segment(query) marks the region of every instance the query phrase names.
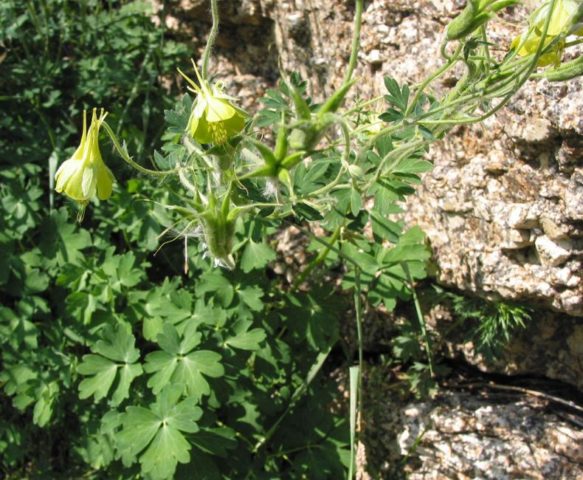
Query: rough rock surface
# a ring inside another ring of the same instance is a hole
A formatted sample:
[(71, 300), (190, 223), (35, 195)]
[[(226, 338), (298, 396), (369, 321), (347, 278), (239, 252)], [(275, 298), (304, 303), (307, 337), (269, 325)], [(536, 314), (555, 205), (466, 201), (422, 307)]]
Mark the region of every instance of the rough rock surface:
[(444, 479), (467, 480), (473, 479), (504, 480), (574, 479), (583, 478), (583, 434), (576, 418), (560, 405), (553, 405), (548, 399), (512, 390), (489, 388), (487, 382), (473, 384), (479, 388), (465, 389), (443, 387), (435, 398), (423, 402), (401, 397), (393, 374), (385, 367), (368, 365), (366, 382), (364, 436), (360, 451), (359, 461), (366, 466), (359, 475), (359, 480), (382, 479), (440, 480)]
[[(506, 108), (482, 126), (455, 129), (447, 140), (434, 146), (430, 155), (435, 164), (435, 170), (426, 176), (422, 187), (409, 203), (408, 222), (419, 224), (429, 235), (435, 254), (440, 282), (484, 297), (534, 303), (576, 316), (583, 316), (583, 80), (574, 80), (564, 84), (552, 85), (545, 81), (528, 83)], [(233, 0), (221, 3), (224, 22), (216, 51), (218, 60), (214, 69), (230, 91), (242, 98), (246, 107), (253, 111), (256, 100), (277, 77), (277, 57), (285, 69), (299, 71), (309, 82), (316, 98), (322, 98), (340, 84), (349, 55), (354, 2), (344, 0)], [(368, 99), (383, 92), (383, 76), (388, 75), (413, 84), (441, 65), (437, 50), (445, 26), (464, 4), (463, 0), (373, 0), (365, 2), (362, 32), (362, 47), (356, 72), (360, 80), (351, 95)], [(197, 47), (201, 49), (209, 18), (208, 6), (201, 0), (179, 0), (164, 10), (166, 25), (192, 35)], [(518, 8), (493, 30), (491, 40), (505, 49), (518, 30), (517, 22), (525, 17), (525, 9)], [(451, 75), (435, 87), (439, 91), (456, 80)]]
[(489, 399), (462, 392), (443, 392), (436, 400), (429, 402), (418, 402), (409, 404), (400, 412), (403, 429), (397, 440), (402, 454), (410, 452), (417, 461), (415, 468), (407, 477), (411, 480), (426, 480), (443, 478), (508, 480), (515, 478), (543, 480), (547, 478), (581, 478), (583, 474), (583, 432), (552, 414), (541, 415), (540, 408), (523, 399), (511, 400), (507, 403), (494, 403)]

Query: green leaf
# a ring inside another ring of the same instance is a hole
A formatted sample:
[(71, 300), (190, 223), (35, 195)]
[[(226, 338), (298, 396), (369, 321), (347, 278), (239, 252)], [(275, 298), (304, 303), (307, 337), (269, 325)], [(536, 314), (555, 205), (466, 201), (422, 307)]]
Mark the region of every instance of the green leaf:
[(156, 351), (147, 355), (144, 370), (148, 373), (154, 373), (148, 381), (148, 385), (156, 395), (169, 383), (180, 384), (187, 395), (197, 398), (210, 394), (210, 386), (204, 377), (219, 377), (224, 375), (224, 369), (221, 363), (221, 355), (212, 351), (203, 350), (193, 351), (196, 346), (200, 343), (201, 337), (193, 328), (186, 328), (184, 335), (180, 338), (175, 327), (170, 324), (165, 324), (163, 333), (158, 336), (158, 342), (164, 351)]
[(202, 275), (197, 283), (196, 292), (196, 296), (201, 297), (207, 293), (212, 293), (213, 297), (219, 299), (223, 307), (228, 307), (232, 302), (234, 298), (234, 289), (229, 280), (222, 275), (220, 271), (214, 270)]
[(93, 396), (96, 402), (106, 397), (117, 376), (118, 379), (117, 387), (110, 399), (113, 406), (119, 405), (124, 399), (129, 397), (129, 389), (134, 379), (143, 373), (141, 365), (136, 363), (139, 358), (139, 351), (135, 347), (135, 339), (127, 324), (120, 323), (115, 327), (107, 326), (103, 332), (103, 339), (96, 342), (92, 348), (93, 354), (84, 355), (82, 363), (76, 368), (79, 374), (89, 376), (79, 384), (79, 398), (84, 399)]
[(210, 454), (225, 457), (228, 455), (229, 451), (233, 449), (237, 446), (236, 435), (235, 431), (227, 427), (220, 427), (222, 428), (217, 428), (201, 430), (191, 437), (191, 443), (203, 451)]
[(372, 211), (370, 215), (371, 222), (374, 235), (383, 240), (387, 240), (392, 243), (397, 243), (403, 227), (403, 222), (394, 222)]
[(202, 410), (196, 406), (196, 401), (192, 398), (187, 398), (177, 404), (182, 388), (176, 385), (170, 385), (162, 390), (156, 402), (150, 405), (149, 409), (142, 407), (128, 407), (122, 418), (123, 428), (117, 436), (118, 444), (126, 463), (130, 463), (142, 452), (139, 460), (142, 467), (142, 474), (147, 475), (154, 479), (165, 479), (173, 477), (178, 463), (189, 463), (191, 446), (182, 433), (196, 433), (199, 429), (196, 422), (202, 415)]
[(276, 258), (276, 255), (272, 248), (265, 243), (261, 242), (255, 242), (250, 238), (246, 245), (240, 260), (240, 267), (246, 274), (255, 269), (260, 269), (265, 267), (268, 263)]
[(33, 410), (33, 423), (41, 427), (46, 426), (52, 416), (53, 410), (53, 404), (59, 390), (58, 386), (56, 382), (51, 382), (48, 384), (44, 384), (37, 390), (36, 394), (38, 399)]
[(245, 350), (257, 350), (261, 348), (259, 344), (265, 340), (266, 334), (264, 330), (260, 328), (256, 328), (246, 332), (240, 333), (235, 336), (231, 337), (225, 341), (225, 344), (234, 348)]
[(252, 310), (258, 312), (264, 308), (264, 304), (262, 300), (264, 293), (262, 289), (256, 285), (248, 286), (242, 289), (238, 289), (237, 293), (240, 299)]
[(91, 245), (91, 237), (87, 231), (70, 222), (65, 208), (52, 213), (41, 226), (41, 233), (39, 247), (42, 253), (47, 257), (52, 258), (56, 257), (59, 264), (63, 265), (68, 263), (77, 264), (83, 259), (83, 255), (81, 251)]

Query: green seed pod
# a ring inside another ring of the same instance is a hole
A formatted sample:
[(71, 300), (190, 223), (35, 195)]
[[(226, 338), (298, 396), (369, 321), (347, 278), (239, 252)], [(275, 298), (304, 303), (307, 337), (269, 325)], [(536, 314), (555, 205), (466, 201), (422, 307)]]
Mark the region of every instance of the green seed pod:
[(295, 108), (298, 118), (305, 120), (308, 120), (311, 116), (311, 112), (310, 108), (308, 104), (304, 99), (301, 94), (296, 87), (292, 84), (291, 86), (288, 86)]
[(290, 169), (292, 168), (302, 161), (307, 152), (303, 151), (297, 151), (288, 156), (281, 161), (281, 167), (286, 169)]
[(317, 130), (310, 124), (303, 126), (292, 129), (292, 130), (288, 138), (288, 143), (291, 148), (295, 150), (311, 150), (317, 142), (317, 138), (318, 134)]
[(460, 14), (450, 22), (447, 28), (446, 35), (447, 40), (457, 40), (464, 37), (473, 31), (473, 26), (476, 16), (479, 12), (479, 2), (470, 0)]
[(559, 67), (545, 71), (542, 75), (543, 77), (552, 82), (559, 81), (566, 81), (582, 75), (583, 75), (583, 55), (574, 60), (561, 64)]
[(235, 229), (235, 221), (230, 221), (224, 218), (220, 215), (213, 215), (209, 212), (203, 216), (203, 228), (205, 240), (210, 254), (214, 258), (223, 263), (230, 268), (234, 268), (233, 260), (231, 255), (232, 251)]

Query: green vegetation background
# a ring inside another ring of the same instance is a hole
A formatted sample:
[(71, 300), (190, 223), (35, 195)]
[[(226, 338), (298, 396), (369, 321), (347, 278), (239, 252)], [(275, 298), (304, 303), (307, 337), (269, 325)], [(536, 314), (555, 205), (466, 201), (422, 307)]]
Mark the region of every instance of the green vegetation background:
[(335, 388), (327, 383), (312, 382), (307, 396), (296, 395), (306, 388), (306, 374), (337, 339), (337, 312), (345, 308), (340, 300), (330, 301), (331, 290), (302, 294), (285, 294), (267, 278), (264, 266), (275, 254), (266, 244), (250, 242), (237, 274), (213, 268), (191, 241), (189, 274), (184, 274), (183, 241), (178, 241), (159, 249), (161, 228), (153, 215), (152, 199), (167, 194), (164, 182), (154, 185), (134, 176), (103, 141), (101, 151), (118, 179), (111, 201), (89, 205), (82, 225), (75, 224), (76, 206), (52, 191), (55, 168), (71, 154), (79, 140), (83, 108), (104, 107), (110, 114), (107, 120), (128, 143), (137, 161), (147, 165), (162, 140), (164, 112), (179, 99), (179, 91), (163, 86), (161, 79), (173, 79), (177, 65), (189, 65), (190, 48), (168, 39), (165, 31), (151, 22), (147, 2), (41, 0), (0, 2), (0, 365), (0, 478), (166, 478), (183, 475), (187, 478), (299, 478), (308, 471), (311, 478), (340, 478), (348, 460), (346, 421), (329, 414)]

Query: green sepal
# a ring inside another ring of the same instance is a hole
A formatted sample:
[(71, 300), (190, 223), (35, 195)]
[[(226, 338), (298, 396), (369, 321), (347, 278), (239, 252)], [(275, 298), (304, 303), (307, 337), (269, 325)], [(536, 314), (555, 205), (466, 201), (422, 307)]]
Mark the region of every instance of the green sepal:
[(280, 162), (283, 160), (287, 153), (288, 147), (287, 130), (285, 126), (285, 116), (282, 112), (282, 116), (277, 135), (274, 151), (274, 156), (277, 161)]
[(286, 157), (282, 160), (280, 164), (282, 168), (288, 169), (288, 170), (292, 168), (302, 161), (302, 160), (305, 156), (307, 152), (300, 150)]
[(238, 178), (241, 181), (252, 178), (268, 177), (272, 177), (276, 176), (277, 172), (277, 166), (273, 165), (269, 165), (265, 164), (254, 170)]
[(279, 170), (278, 174), (278, 178), (290, 191), (291, 193), (292, 189), (292, 184), (290, 175), (288, 170), (284, 168), (283, 168)]
[(498, 12), (499, 11), (510, 6), (513, 6), (520, 2), (518, 1), (520, 0), (499, 0), (501, 1), (497, 1), (490, 5), (490, 10), (494, 12)]
[(346, 95), (350, 89), (356, 82), (354, 79), (344, 84), (322, 104), (318, 110), (319, 117), (327, 113), (334, 112), (340, 107)]
[(302, 96), (300, 91), (293, 85), (286, 85), (291, 95), (294, 105), (296, 113), (299, 119), (308, 120), (311, 118), (311, 112), (310, 108), (308, 104)]
[(254, 145), (261, 155), (266, 163), (266, 164), (270, 165), (274, 165), (278, 163), (276, 157), (271, 149), (260, 141), (250, 138), (250, 142)]
[(466, 6), (459, 15), (452, 20), (448, 26), (446, 32), (446, 36), (447, 40), (457, 40), (464, 37), (473, 30), (474, 19), (479, 10), (479, 2), (469, 1)]

